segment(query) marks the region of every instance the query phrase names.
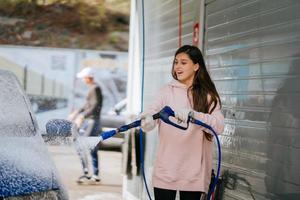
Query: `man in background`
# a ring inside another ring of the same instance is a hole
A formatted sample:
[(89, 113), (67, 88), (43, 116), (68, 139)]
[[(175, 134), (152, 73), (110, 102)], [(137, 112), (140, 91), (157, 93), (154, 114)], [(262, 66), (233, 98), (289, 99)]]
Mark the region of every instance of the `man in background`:
[[(86, 98), (86, 102), (83, 107), (73, 112), (69, 115), (69, 119), (75, 122), (79, 131), (80, 136), (97, 136), (100, 134), (101, 128), (100, 116), (101, 112), (103, 98), (101, 88), (96, 84), (95, 79), (95, 73), (93, 68), (87, 67), (81, 70), (77, 75), (77, 78), (81, 78), (84, 82), (89, 88), (89, 90)], [(77, 182), (82, 183), (90, 178), (91, 181), (98, 182), (100, 181), (99, 175), (98, 156), (99, 144), (92, 149), (88, 149), (84, 146), (80, 146), (80, 144), (75, 142), (77, 151), (79, 155), (83, 170), (83, 175), (78, 178)], [(86, 153), (89, 150), (91, 155), (92, 160), (93, 172), (92, 176), (89, 176), (88, 159)]]

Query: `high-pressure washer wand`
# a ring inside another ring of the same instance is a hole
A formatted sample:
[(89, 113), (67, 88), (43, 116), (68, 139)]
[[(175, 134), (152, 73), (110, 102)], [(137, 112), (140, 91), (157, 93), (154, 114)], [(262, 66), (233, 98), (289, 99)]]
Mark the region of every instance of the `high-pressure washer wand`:
[[(166, 123), (171, 125), (175, 127), (186, 131), (187, 127), (183, 127), (169, 120), (169, 117), (174, 117), (175, 115), (173, 110), (168, 106), (165, 106), (161, 111), (157, 113), (152, 116), (154, 120), (159, 119), (160, 119)], [(102, 140), (105, 140), (111, 137), (120, 132), (124, 132), (132, 128), (140, 127), (141, 125), (141, 120), (137, 120), (127, 125), (124, 125), (114, 130), (112, 130), (104, 132), (101, 133), (100, 137), (102, 137)]]

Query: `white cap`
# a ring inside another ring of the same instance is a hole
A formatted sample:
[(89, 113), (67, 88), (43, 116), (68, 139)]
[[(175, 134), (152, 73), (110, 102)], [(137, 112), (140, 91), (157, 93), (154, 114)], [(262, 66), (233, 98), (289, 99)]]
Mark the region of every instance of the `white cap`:
[(94, 70), (90, 67), (85, 67), (87, 68), (83, 68), (79, 73), (77, 73), (76, 77), (77, 75), (77, 78), (92, 77), (93, 79), (94, 75)]

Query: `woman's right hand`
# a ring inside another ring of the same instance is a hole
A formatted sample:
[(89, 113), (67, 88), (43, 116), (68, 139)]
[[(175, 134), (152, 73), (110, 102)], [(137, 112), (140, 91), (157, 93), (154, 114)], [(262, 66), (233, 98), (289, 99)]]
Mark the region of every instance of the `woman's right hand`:
[(153, 116), (149, 114), (145, 113), (142, 113), (141, 116), (141, 128), (144, 132), (148, 132), (154, 129), (156, 125), (156, 123), (154, 119), (153, 121)]

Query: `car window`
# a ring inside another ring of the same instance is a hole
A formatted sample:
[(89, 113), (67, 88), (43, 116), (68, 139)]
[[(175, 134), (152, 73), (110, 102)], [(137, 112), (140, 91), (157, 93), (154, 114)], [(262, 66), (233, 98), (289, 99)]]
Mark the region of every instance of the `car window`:
[(0, 69), (0, 133), (1, 137), (4, 136), (33, 136), (36, 132), (36, 128), (33, 117), (29, 108), (28, 107), (29, 104), (21, 87), (16, 77), (10, 72), (5, 71)]

